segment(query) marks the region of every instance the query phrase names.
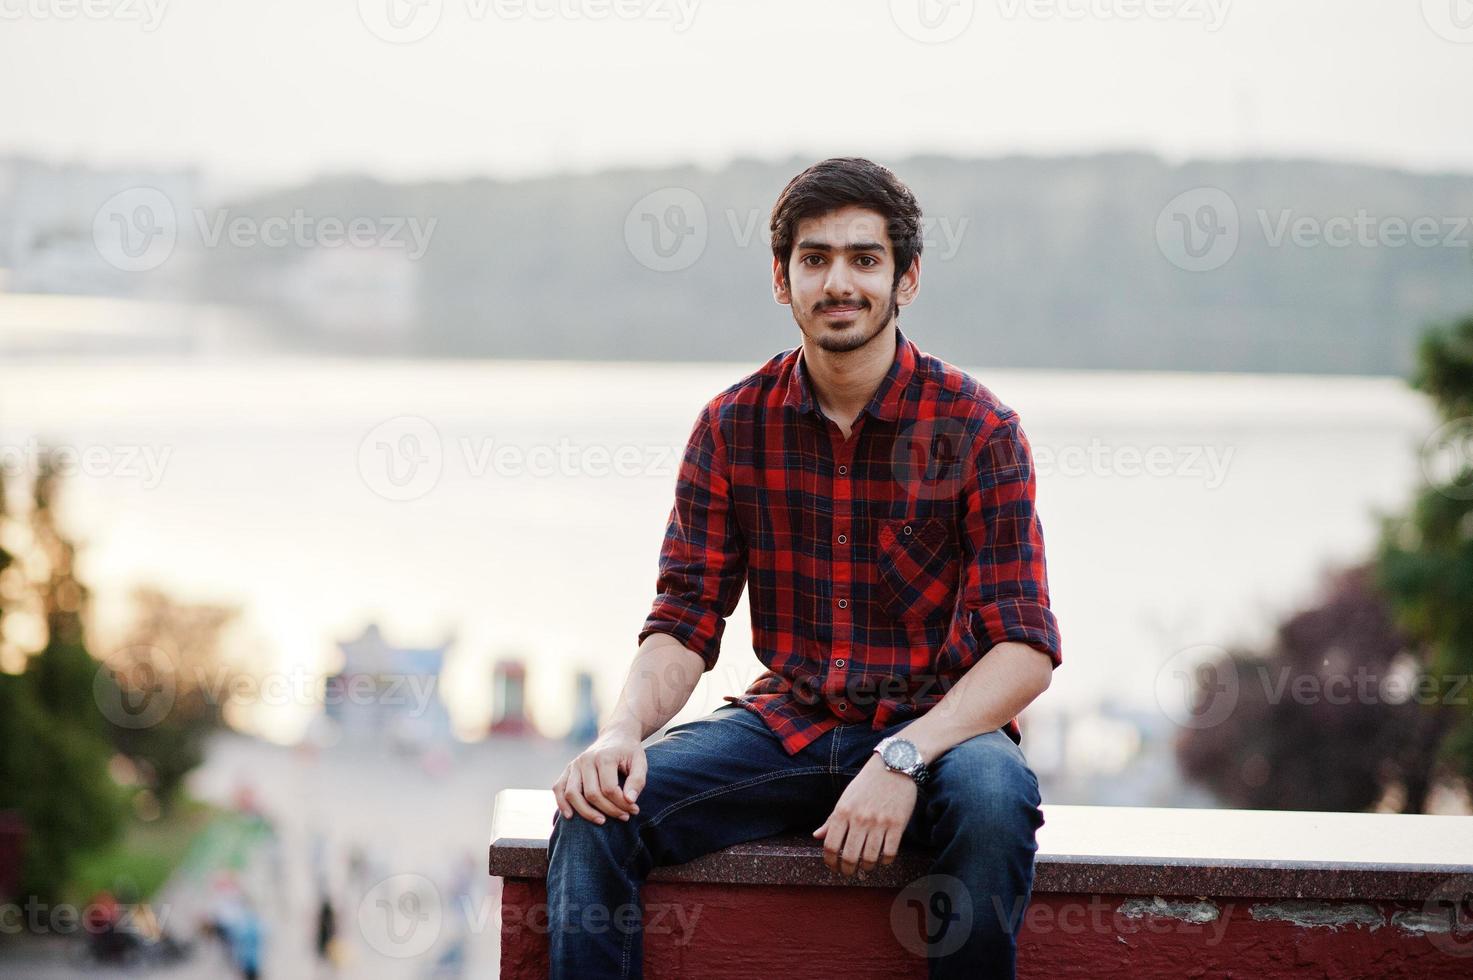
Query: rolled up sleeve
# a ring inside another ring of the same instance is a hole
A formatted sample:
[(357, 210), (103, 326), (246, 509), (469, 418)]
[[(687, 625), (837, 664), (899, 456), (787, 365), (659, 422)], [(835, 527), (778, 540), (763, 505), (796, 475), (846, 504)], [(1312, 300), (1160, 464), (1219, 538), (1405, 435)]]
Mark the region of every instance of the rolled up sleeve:
[(1025, 643), (1048, 655), (1055, 668), (1062, 663), (1062, 645), (1056, 618), (1050, 607), (1042, 524), (1035, 509), (1035, 477), (1031, 447), (1014, 413), (998, 421), (977, 452), (964, 495), (964, 578), (962, 602), (965, 615), (959, 616), (962, 635), (955, 628), (949, 641), (976, 645), (971, 661), (1005, 640)]
[(672, 636), (702, 657), (707, 672), (716, 665), (726, 619), (735, 610), (745, 585), (747, 569), (746, 547), (735, 519), (726, 452), (709, 404), (694, 423), (679, 469), (674, 500), (660, 552), (655, 602), (637, 638), (641, 644), (650, 633), (661, 632)]

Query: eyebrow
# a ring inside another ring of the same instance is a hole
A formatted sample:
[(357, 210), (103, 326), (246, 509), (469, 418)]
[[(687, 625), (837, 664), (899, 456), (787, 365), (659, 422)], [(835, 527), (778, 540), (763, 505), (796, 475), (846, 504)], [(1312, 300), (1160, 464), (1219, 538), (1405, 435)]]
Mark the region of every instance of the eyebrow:
[[(839, 251), (860, 252), (884, 252), (885, 246), (878, 242), (856, 242), (840, 248)], [(812, 240), (803, 240), (797, 244), (797, 249), (815, 251), (830, 252), (835, 250), (833, 246), (825, 242)]]

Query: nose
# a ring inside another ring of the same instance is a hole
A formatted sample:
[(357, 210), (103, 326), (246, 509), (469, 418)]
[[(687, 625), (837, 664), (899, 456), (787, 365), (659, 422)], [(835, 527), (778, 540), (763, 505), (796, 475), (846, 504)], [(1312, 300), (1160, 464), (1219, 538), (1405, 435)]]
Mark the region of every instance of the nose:
[(854, 292), (854, 284), (847, 263), (841, 261), (830, 264), (828, 274), (825, 281), (825, 292), (829, 297), (844, 298), (851, 298)]

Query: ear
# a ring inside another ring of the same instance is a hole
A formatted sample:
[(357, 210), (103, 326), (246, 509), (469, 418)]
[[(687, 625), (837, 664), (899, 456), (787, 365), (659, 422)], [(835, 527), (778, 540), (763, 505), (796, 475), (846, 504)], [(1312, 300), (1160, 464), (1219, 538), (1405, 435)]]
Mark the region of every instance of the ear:
[(791, 305), (791, 294), (783, 273), (784, 271), (780, 259), (774, 255), (772, 262), (772, 287), (775, 300), (779, 305)]
[(896, 302), (898, 306), (905, 306), (910, 304), (915, 298), (919, 290), (921, 266), (921, 257), (917, 254), (913, 259), (911, 265), (901, 277), (896, 287)]

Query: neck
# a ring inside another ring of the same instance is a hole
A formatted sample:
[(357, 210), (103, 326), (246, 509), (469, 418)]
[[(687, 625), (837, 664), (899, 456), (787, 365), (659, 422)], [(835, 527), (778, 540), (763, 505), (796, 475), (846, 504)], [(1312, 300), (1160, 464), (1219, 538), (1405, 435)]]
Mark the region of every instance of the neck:
[(826, 414), (836, 414), (851, 419), (859, 414), (872, 397), (893, 363), (898, 349), (894, 319), (862, 346), (849, 351), (835, 352), (825, 350), (805, 335), (803, 342), (803, 355), (808, 375), (815, 397)]

